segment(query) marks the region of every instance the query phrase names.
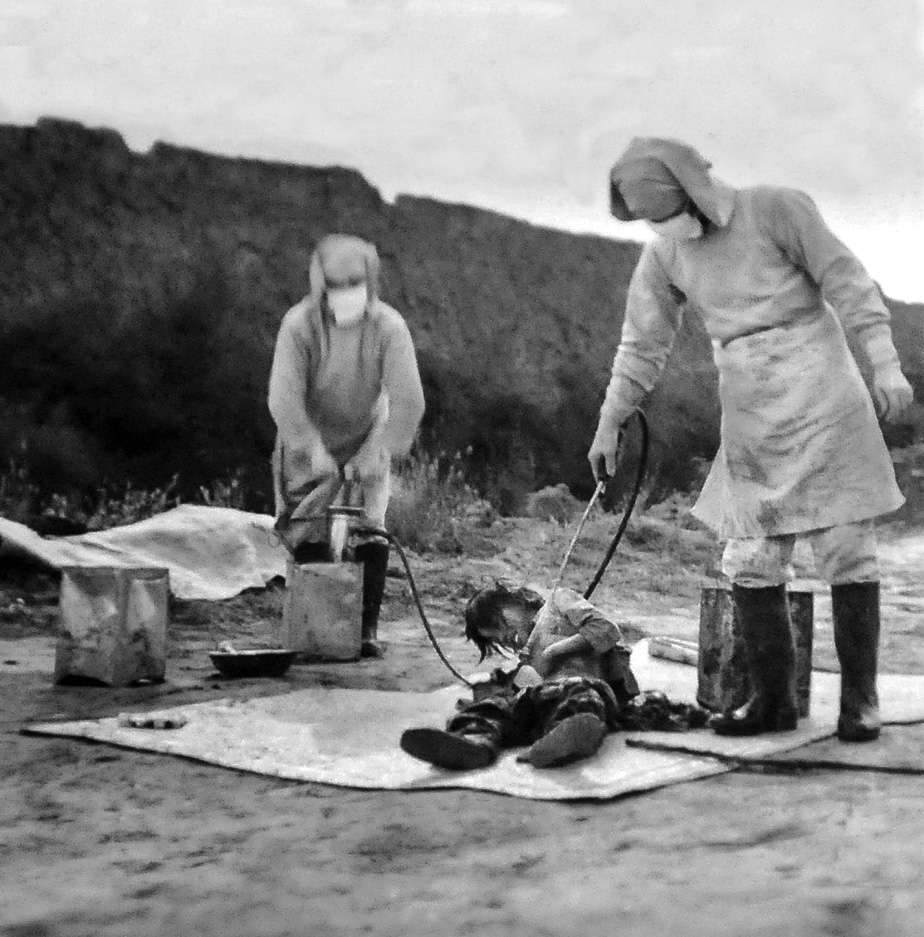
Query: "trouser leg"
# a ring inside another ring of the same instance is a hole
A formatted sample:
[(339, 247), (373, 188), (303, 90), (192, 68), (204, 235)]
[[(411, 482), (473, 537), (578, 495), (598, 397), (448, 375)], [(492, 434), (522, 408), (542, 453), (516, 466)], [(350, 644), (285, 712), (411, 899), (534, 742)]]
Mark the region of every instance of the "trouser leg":
[(761, 588), (775, 586), (789, 581), (792, 572), (791, 562), (796, 540), (795, 534), (765, 537), (747, 538), (732, 538), (727, 541), (722, 557), (722, 572), (734, 585), (752, 588)]
[(536, 739), (527, 751), (519, 758), (541, 768), (562, 766), (595, 754), (599, 749), (618, 712), (618, 704), (609, 686), (600, 680), (584, 678), (575, 680), (553, 681), (526, 689), (518, 701), (522, 711), (529, 707), (528, 718), (532, 725), (532, 734)]
[(512, 696), (494, 696), (462, 706), (457, 713), (448, 720), (446, 726), (447, 731), (468, 735), (479, 736), (490, 739), (498, 748), (519, 743), (521, 734), (516, 715), (517, 699), (520, 694)]
[(514, 700), (500, 697), (491, 697), (466, 705), (448, 721), (445, 729), (425, 728), (411, 728), (402, 733), (400, 744), (402, 749), (412, 756), (435, 766), (453, 770), (469, 770), (485, 767), (494, 762), (500, 749), (514, 732)]
[(811, 545), (819, 578), (832, 585), (866, 582), (879, 582), (880, 578), (876, 529), (873, 520), (810, 531), (806, 536)]

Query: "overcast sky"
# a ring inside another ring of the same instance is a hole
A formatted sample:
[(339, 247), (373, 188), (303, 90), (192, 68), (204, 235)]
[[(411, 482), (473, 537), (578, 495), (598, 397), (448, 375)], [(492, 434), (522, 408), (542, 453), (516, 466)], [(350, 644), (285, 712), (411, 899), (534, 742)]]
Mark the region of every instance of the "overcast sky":
[(0, 122), (29, 123), (45, 113), (113, 127), (138, 151), (161, 139), (208, 150), (316, 165), (333, 163), (359, 168), (389, 199), (401, 191), (491, 207), (540, 222), (623, 237), (644, 237), (639, 225), (619, 225), (606, 214), (606, 170), (634, 134), (674, 136), (695, 144), (731, 184), (775, 182), (808, 190), (837, 232), (854, 248), (891, 296), (924, 301), (924, 31), (919, 0), (0, 0)]

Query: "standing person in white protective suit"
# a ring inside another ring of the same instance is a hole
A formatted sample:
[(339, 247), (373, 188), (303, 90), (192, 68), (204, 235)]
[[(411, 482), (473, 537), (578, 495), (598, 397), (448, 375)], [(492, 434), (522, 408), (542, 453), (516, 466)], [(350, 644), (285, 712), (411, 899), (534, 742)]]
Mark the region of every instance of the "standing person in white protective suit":
[[(383, 527), (389, 498), (390, 459), (407, 454), (424, 413), (424, 399), (411, 335), (401, 314), (378, 298), (379, 259), (375, 246), (351, 235), (333, 234), (323, 238), (311, 256), (309, 268), (310, 293), (286, 313), (279, 330), (269, 383), (269, 408), (278, 429), (273, 464), (278, 532), (300, 563), (327, 559), (326, 509), (334, 503), (361, 505), (372, 524)], [(356, 547), (356, 559), (363, 561), (362, 656), (381, 656), (377, 632), (390, 546), (379, 537)]]
[[(721, 444), (693, 513), (727, 541), (723, 556), (745, 642), (752, 696), (743, 707), (715, 718), (714, 729), (722, 735), (750, 735), (796, 728), (795, 653), (785, 589), (796, 536), (810, 539), (819, 575), (831, 585), (835, 642), (842, 673), (838, 735), (844, 742), (875, 739), (880, 730), (876, 677), (880, 623), (879, 576), (874, 518), (899, 508), (903, 501), (876, 417), (896, 421), (912, 402), (912, 389), (901, 372), (890, 329), (890, 317), (876, 287), (856, 257), (829, 230), (809, 196), (792, 189), (767, 186), (734, 189), (711, 177), (708, 164), (695, 149), (672, 139), (636, 138), (610, 171), (611, 213), (620, 220), (644, 219), (659, 237), (645, 246), (630, 284), (622, 335), (589, 458), (596, 477), (614, 471), (619, 429), (656, 383), (677, 332), (684, 300), (698, 308), (712, 341), (722, 409)], [(846, 342), (845, 329), (851, 333), (872, 377), (872, 398)]]

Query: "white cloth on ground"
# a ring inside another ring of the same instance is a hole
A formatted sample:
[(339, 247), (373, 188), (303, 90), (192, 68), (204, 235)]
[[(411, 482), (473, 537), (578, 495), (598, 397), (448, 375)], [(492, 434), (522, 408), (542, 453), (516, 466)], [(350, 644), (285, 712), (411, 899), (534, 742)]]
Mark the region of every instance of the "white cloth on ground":
[(0, 517), (0, 559), (20, 557), (57, 569), (67, 566), (165, 567), (169, 570), (171, 593), (181, 599), (220, 600), (230, 598), (249, 588), (263, 588), (272, 579), (285, 576), (287, 553), (273, 528), (274, 517), (227, 508), (192, 505), (182, 505), (146, 520), (101, 531), (75, 536), (45, 538), (24, 525)]

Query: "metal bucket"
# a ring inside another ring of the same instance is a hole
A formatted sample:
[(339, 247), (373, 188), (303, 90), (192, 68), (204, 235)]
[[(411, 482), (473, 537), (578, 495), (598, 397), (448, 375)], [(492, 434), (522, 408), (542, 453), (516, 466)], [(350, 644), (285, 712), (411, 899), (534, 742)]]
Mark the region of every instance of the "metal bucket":
[[(697, 703), (716, 713), (738, 708), (746, 702), (752, 692), (747, 672), (745, 647), (731, 591), (727, 585), (702, 588), (700, 605)], [(796, 649), (796, 677), (800, 717), (809, 715), (810, 702), (813, 636), (813, 593), (809, 591), (787, 591)]]
[(157, 567), (87, 567), (69, 566), (62, 569), (59, 604), (60, 615), (56, 649), (54, 682), (61, 683), (92, 681), (115, 687), (122, 687), (143, 681), (162, 682), (165, 677), (169, 582), (169, 570)]
[(290, 559), (287, 568), (287, 583), (279, 639), (280, 645), (297, 652), (303, 659), (325, 661), (351, 661), (359, 659), (361, 647), (363, 564), (354, 562), (316, 563), (299, 564)]

